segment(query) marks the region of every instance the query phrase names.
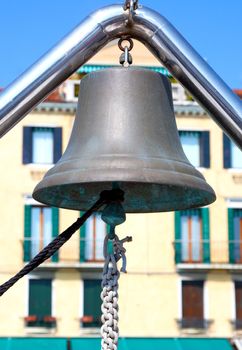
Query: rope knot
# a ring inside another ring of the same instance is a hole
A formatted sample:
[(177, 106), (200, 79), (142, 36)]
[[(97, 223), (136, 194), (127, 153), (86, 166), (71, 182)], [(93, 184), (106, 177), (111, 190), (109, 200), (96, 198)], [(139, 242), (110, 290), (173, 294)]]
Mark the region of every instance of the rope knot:
[(118, 236), (115, 234), (113, 239), (109, 239), (109, 235), (107, 234), (104, 240), (103, 254), (105, 258), (104, 272), (105, 274), (108, 270), (109, 263), (113, 264), (113, 269), (112, 274), (115, 274), (117, 269), (117, 263), (121, 258), (122, 260), (122, 266), (120, 271), (126, 273), (126, 265), (127, 261), (125, 256), (126, 250), (123, 245), (127, 242), (131, 242), (133, 237), (129, 236), (128, 236), (123, 239), (119, 240)]

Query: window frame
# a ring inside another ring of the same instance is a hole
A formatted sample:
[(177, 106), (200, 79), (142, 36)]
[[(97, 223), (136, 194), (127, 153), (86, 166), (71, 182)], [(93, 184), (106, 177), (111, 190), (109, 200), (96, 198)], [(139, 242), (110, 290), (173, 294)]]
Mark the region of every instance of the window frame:
[(233, 301), (232, 316), (232, 320), (231, 322), (236, 330), (241, 330), (242, 328), (242, 317), (241, 319), (237, 319), (237, 311), (236, 294), (236, 283), (240, 283), (242, 286), (242, 278), (238, 276), (234, 276), (233, 280), (232, 278), (233, 286)]
[[(54, 132), (53, 128), (36, 127), (32, 127), (31, 133), (32, 135), (32, 163), (34, 164), (41, 165), (43, 164), (50, 165), (54, 164)], [(48, 150), (50, 149), (52, 151), (47, 153), (47, 149), (46, 146), (50, 143)], [(42, 154), (42, 152), (41, 148), (43, 149), (44, 147), (44, 154)], [(42, 157), (44, 157), (44, 161), (40, 161)], [(48, 138), (46, 140), (46, 138), (48, 134)], [(43, 136), (44, 138), (44, 143), (43, 140)], [(47, 158), (50, 157), (50, 159)]]
[[(85, 224), (81, 226), (80, 231), (80, 248), (79, 246), (80, 251), (79, 258), (80, 262), (93, 263), (97, 263), (102, 262), (104, 261), (104, 257), (101, 259), (97, 259), (95, 258), (94, 253), (96, 249), (95, 238), (96, 233), (92, 233), (93, 243), (92, 241), (94, 249), (93, 250), (93, 259), (86, 259), (86, 252), (85, 248), (86, 242), (86, 222)], [(100, 214), (93, 214), (89, 219), (89, 220), (92, 219), (96, 220), (96, 216)], [(106, 225), (106, 230), (105, 234), (109, 233), (108, 232), (108, 225)], [(82, 214), (84, 213), (80, 212), (80, 216), (82, 216)], [(103, 224), (105, 225), (104, 221)]]
[(238, 260), (235, 258), (237, 257), (235, 251), (236, 251), (237, 241), (235, 238), (234, 220), (235, 216), (235, 211), (239, 210), (241, 213), (240, 217), (242, 222), (242, 208), (238, 206), (236, 207), (228, 207), (227, 210), (228, 231), (228, 239), (229, 259), (229, 263), (234, 264), (242, 264), (242, 223), (241, 221), (240, 228), (240, 239), (238, 242), (240, 255), (240, 259)]
[[(181, 329), (182, 324), (183, 314), (183, 302), (182, 304), (183, 298), (183, 291), (182, 286), (184, 281), (203, 281), (203, 312), (204, 330), (208, 327), (210, 322), (208, 318), (209, 316), (209, 303), (208, 292), (206, 276), (202, 274), (201, 275), (195, 274), (188, 274), (190, 275), (185, 275), (180, 277), (178, 281), (178, 323)], [(190, 329), (187, 327), (183, 329)]]
[(26, 290), (25, 315), (24, 319), (29, 316), (29, 302), (30, 284), (30, 280), (42, 279), (46, 279), (51, 280), (51, 315), (55, 321), (53, 321), (51, 325), (49, 323), (49, 327), (33, 326), (29, 326), (27, 321), (25, 321), (25, 327), (28, 331), (28, 333), (32, 333), (39, 332), (38, 330), (40, 329), (45, 333), (51, 333), (55, 331), (56, 325), (56, 318), (55, 297), (55, 292), (56, 288), (55, 283), (56, 281), (53, 275), (53, 273), (47, 272), (41, 272), (39, 273), (32, 273), (28, 275), (27, 274), (26, 285)]
[[(51, 125), (34, 125), (32, 126), (24, 126), (23, 129), (22, 155), (22, 163), (26, 165), (28, 164), (38, 166), (51, 166), (55, 164), (60, 158), (62, 154), (62, 127), (55, 126)], [(49, 129), (52, 131), (53, 137), (53, 163), (34, 163), (33, 160), (33, 131), (37, 128)]]
[[(53, 228), (53, 223), (52, 212), (52, 208), (47, 206), (41, 205), (32, 205), (30, 209), (31, 209), (31, 225), (32, 223), (32, 212), (33, 208), (38, 208), (40, 209), (39, 222), (38, 220), (40, 237), (38, 237), (39, 246), (38, 248), (38, 252), (42, 250), (44, 247), (44, 209), (46, 208), (50, 209), (51, 213), (51, 234), (52, 236)], [(32, 227), (31, 229), (31, 243), (32, 241)], [(31, 259), (33, 258), (31, 255)]]
[(210, 167), (211, 160), (210, 143), (210, 130), (186, 129), (179, 129), (178, 132), (180, 139), (180, 140), (182, 147), (183, 147), (181, 139), (181, 135), (185, 133), (199, 133), (199, 165), (194, 167), (199, 168), (204, 168), (209, 169)]
[(241, 172), (242, 170), (242, 165), (241, 163), (241, 167), (236, 167), (232, 166), (232, 147), (233, 145), (237, 147), (238, 147), (237, 145), (233, 144), (233, 143), (228, 136), (224, 133), (223, 134), (223, 168), (225, 169), (229, 169), (233, 171)]
[(90, 330), (91, 332), (95, 332), (96, 331), (98, 335), (100, 333), (101, 319), (101, 307), (100, 310), (100, 325), (96, 326), (97, 327), (94, 326), (88, 327), (88, 323), (86, 327), (83, 327), (83, 316), (85, 316), (84, 313), (84, 305), (85, 301), (84, 296), (84, 281), (87, 280), (95, 280), (100, 282), (100, 291), (101, 289), (101, 285), (102, 277), (101, 273), (94, 272), (92, 273), (83, 273), (81, 277), (80, 284), (80, 325), (81, 333), (86, 334), (90, 334)]
[[(182, 262), (187, 263), (193, 263), (193, 262), (197, 263), (201, 263), (203, 260), (203, 241), (202, 222), (202, 216), (201, 211), (198, 211), (199, 223), (199, 236), (200, 234), (199, 243), (199, 258), (198, 260), (194, 260), (193, 257), (193, 247), (194, 245), (192, 239), (192, 223), (193, 219), (192, 218), (193, 214), (192, 213), (189, 215), (183, 215), (181, 213), (181, 220), (182, 218), (182, 216), (185, 216), (187, 218), (188, 222), (188, 235), (189, 235), (187, 243), (188, 247), (188, 258), (187, 260), (183, 260), (181, 255)], [(183, 241), (182, 237), (181, 238), (181, 253), (182, 255), (183, 247)], [(182, 226), (181, 228), (181, 236), (182, 236)], [(182, 220), (181, 221), (181, 227), (182, 225)]]
[[(33, 258), (31, 253), (32, 253), (31, 247), (32, 229), (31, 224), (32, 218), (32, 214), (31, 212), (33, 207), (47, 208), (45, 207), (47, 207), (51, 209), (51, 221), (52, 225), (51, 238), (52, 241), (59, 233), (59, 209), (55, 207), (49, 207), (35, 201), (32, 204), (31, 200), (28, 200), (24, 206), (23, 211), (24, 209), (24, 223), (23, 250), (23, 260), (24, 262), (28, 262)], [(59, 258), (58, 253), (57, 251), (47, 262), (58, 262)], [(42, 247), (39, 251), (43, 249)]]
[[(203, 208), (199, 208), (195, 209), (180, 211), (175, 211), (174, 218), (174, 222), (175, 240), (174, 244), (175, 256), (175, 263), (177, 264), (181, 263), (182, 264), (190, 264), (209, 263), (211, 262), (210, 239), (210, 220), (209, 215), (210, 217), (209, 208), (204, 206)], [(182, 233), (181, 220), (182, 212), (189, 212), (195, 210), (200, 210), (201, 230), (201, 239), (200, 243), (201, 255), (201, 260), (199, 261), (192, 260), (186, 261), (182, 261)]]

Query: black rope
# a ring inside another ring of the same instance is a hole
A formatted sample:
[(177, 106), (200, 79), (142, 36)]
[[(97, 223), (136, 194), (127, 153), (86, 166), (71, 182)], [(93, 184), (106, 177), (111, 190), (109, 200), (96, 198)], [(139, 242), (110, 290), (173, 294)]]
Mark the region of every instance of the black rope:
[(14, 276), (0, 286), (0, 296), (1, 296), (20, 279), (36, 268), (42, 263), (53, 255), (62, 245), (68, 241), (71, 237), (85, 222), (89, 217), (103, 205), (106, 203), (114, 201), (123, 201), (123, 192), (119, 189), (114, 189), (109, 191), (108, 190), (104, 191), (100, 194), (100, 197), (90, 209), (88, 210), (69, 227), (65, 231), (59, 235), (41, 251), (26, 265)]

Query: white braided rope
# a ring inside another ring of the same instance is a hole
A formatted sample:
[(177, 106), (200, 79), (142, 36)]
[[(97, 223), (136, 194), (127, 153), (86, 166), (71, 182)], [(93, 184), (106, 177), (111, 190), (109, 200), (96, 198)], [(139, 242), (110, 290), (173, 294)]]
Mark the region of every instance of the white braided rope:
[(118, 239), (116, 234), (113, 243), (113, 252), (108, 255), (107, 248), (109, 238), (107, 234), (104, 241), (104, 251), (105, 263), (103, 271), (102, 280), (102, 291), (101, 295), (102, 303), (101, 309), (102, 313), (101, 320), (102, 321), (101, 334), (102, 339), (101, 344), (101, 350), (117, 350), (118, 339), (119, 335), (118, 322), (118, 280), (120, 276), (117, 266), (117, 261), (122, 257), (123, 265), (120, 271), (126, 272), (126, 259), (125, 254), (126, 250), (124, 249), (123, 244), (126, 241), (132, 241), (131, 237), (128, 237), (122, 240)]

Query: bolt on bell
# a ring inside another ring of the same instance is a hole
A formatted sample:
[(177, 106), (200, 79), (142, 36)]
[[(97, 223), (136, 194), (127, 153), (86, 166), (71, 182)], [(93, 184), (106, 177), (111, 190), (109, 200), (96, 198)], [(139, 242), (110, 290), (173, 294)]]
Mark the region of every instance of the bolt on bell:
[(48, 171), (43, 179), (34, 190), (33, 197), (37, 200), (51, 206), (79, 210), (87, 210), (98, 198), (101, 191), (119, 186), (125, 192), (125, 199), (123, 205), (126, 212), (141, 213), (179, 210), (207, 205), (213, 202), (216, 198), (213, 190), (206, 182), (202, 174), (191, 165), (183, 152), (178, 133), (174, 114), (170, 81), (163, 75), (146, 69), (118, 67), (90, 73), (82, 79), (81, 83), (76, 117), (69, 143), (62, 157), (53, 168)]

